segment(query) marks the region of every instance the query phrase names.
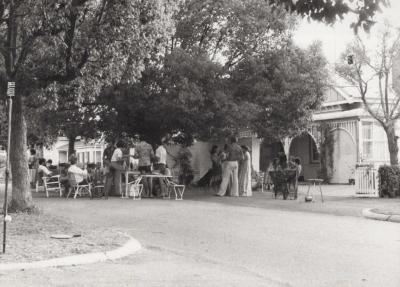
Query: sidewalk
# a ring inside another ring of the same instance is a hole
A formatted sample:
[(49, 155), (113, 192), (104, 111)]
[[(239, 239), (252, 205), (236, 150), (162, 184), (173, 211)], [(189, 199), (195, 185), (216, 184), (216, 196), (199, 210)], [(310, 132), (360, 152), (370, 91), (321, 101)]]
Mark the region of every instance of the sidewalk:
[(245, 198), (241, 197), (237, 198), (233, 197), (214, 197), (212, 190), (208, 190), (196, 188), (188, 188), (184, 196), (184, 200), (195, 200), (215, 202), (232, 205), (253, 207), (258, 208), (276, 209), (297, 212), (306, 212), (326, 214), (341, 216), (346, 216), (363, 217), (363, 210), (367, 209), (374, 213), (379, 213), (391, 215), (400, 215), (400, 198), (365, 198), (355, 197), (354, 190), (354, 186), (346, 185), (322, 185), (324, 202), (321, 201), (321, 197), (318, 190), (313, 190), (313, 202), (305, 202), (304, 198), (308, 187), (304, 185), (299, 185), (298, 200), (283, 200), (281, 195), (275, 200), (271, 191), (266, 191), (262, 193), (258, 191), (253, 192), (253, 196)]

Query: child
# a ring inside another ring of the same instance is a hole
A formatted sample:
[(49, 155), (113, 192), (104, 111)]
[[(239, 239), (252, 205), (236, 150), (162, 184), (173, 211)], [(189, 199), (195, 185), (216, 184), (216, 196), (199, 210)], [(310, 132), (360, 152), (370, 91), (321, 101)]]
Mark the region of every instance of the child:
[(92, 173), (92, 179), (93, 191), (97, 194), (95, 195), (100, 196), (104, 195), (104, 186), (105, 176), (105, 172), (102, 168), (101, 163), (96, 163), (95, 167)]

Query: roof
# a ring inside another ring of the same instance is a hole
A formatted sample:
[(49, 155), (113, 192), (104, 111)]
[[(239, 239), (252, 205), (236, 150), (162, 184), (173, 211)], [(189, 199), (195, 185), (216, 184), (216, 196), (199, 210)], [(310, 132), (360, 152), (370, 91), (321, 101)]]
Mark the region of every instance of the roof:
[[(101, 144), (97, 143), (96, 144), (90, 143), (76, 142), (75, 147), (76, 150), (80, 149), (91, 148), (100, 148), (101, 146)], [(67, 143), (56, 148), (57, 150), (62, 151), (67, 151), (69, 146)]]
[(331, 120), (336, 119), (340, 119), (358, 117), (370, 116), (368, 112), (365, 109), (361, 108), (356, 108), (358, 109), (354, 109), (345, 111), (336, 111), (323, 113), (313, 114), (312, 116), (312, 120), (315, 121)]

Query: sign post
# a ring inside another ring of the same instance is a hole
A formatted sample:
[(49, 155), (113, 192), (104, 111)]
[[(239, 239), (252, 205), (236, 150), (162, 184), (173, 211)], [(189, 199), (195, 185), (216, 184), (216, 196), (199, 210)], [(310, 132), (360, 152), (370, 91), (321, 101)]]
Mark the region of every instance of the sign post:
[(5, 183), (4, 206), (3, 212), (4, 216), (3, 223), (3, 253), (5, 253), (6, 247), (6, 229), (7, 221), (10, 221), (10, 217), (8, 215), (8, 185), (10, 170), (9, 171), (10, 163), (10, 154), (11, 128), (12, 106), (12, 97), (14, 97), (15, 93), (15, 82), (8, 82), (7, 88), (8, 106), (8, 132), (7, 155), (6, 160)]

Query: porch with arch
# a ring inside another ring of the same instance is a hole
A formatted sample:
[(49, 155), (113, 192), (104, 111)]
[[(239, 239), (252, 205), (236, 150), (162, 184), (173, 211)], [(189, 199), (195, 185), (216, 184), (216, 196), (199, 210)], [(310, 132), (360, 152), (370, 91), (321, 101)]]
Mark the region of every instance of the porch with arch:
[[(356, 121), (344, 121), (342, 122), (334, 122), (326, 123), (324, 128), (320, 125), (316, 125), (311, 128), (300, 135), (290, 139), (286, 139), (287, 143), (285, 147), (286, 153), (289, 156), (299, 157), (302, 162), (304, 179), (322, 177), (321, 170), (321, 159), (324, 159), (325, 177), (330, 183), (341, 184), (345, 184), (354, 179), (355, 166), (358, 161), (359, 148), (356, 140), (357, 130)], [(320, 148), (324, 141), (324, 149)]]
[(309, 132), (305, 132), (300, 135), (288, 140), (286, 146), (287, 154), (288, 158), (292, 157), (296, 157), (300, 159), (302, 167), (302, 171), (300, 175), (300, 179), (306, 180), (312, 178), (319, 178), (321, 166), (320, 159), (321, 158), (319, 144)]

